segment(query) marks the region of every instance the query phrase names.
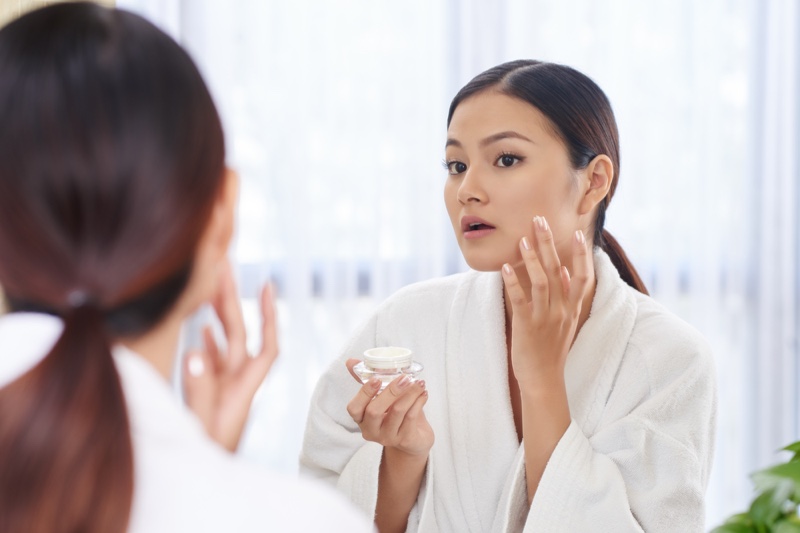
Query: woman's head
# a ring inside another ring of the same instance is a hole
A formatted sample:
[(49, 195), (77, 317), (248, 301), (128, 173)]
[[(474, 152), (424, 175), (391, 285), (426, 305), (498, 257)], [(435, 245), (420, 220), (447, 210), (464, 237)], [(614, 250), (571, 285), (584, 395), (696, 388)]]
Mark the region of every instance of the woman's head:
[[(535, 61), (512, 61), (487, 70), (470, 81), (453, 99), (449, 111), (446, 159), (450, 175), (445, 190), (446, 204), (462, 250), (469, 264), (478, 270), (497, 270), (505, 262), (520, 262), (518, 239), (530, 232), (532, 216), (544, 215), (552, 227), (560, 255), (569, 263), (569, 240), (576, 229), (582, 229), (590, 241), (608, 251), (619, 269), (616, 241), (604, 230), (605, 211), (617, 185), (620, 159), (617, 127), (608, 98), (591, 79), (570, 67)], [(478, 231), (468, 231), (473, 216), (492, 227), (478, 226)]]
[[(139, 16), (86, 3), (57, 4), (23, 16), (0, 30), (0, 281), (14, 310), (43, 310), (63, 317), (65, 328), (56, 346), (39, 365), (0, 392), (0, 530), (26, 529), (32, 531), (121, 531), (126, 526), (132, 487), (131, 449), (124, 401), (109, 349), (114, 339), (138, 336), (150, 330), (178, 306), (197, 305), (200, 291), (227, 247), (232, 222), (231, 179), (226, 179), (224, 142), (219, 117), (205, 84), (191, 59), (173, 40)], [(27, 423), (35, 419), (45, 435)]]
[(0, 41), (0, 282), (13, 302), (42, 307), (63, 314), (83, 298), (115, 318), (115, 312), (151, 295), (153, 299), (143, 317), (116, 316), (115, 334), (134, 334), (146, 329), (173, 303), (188, 279), (196, 248), (224, 182), (224, 143), (220, 122), (209, 93), (191, 59), (172, 39), (138, 16), (89, 4), (54, 6), (26, 16), (4, 28)]

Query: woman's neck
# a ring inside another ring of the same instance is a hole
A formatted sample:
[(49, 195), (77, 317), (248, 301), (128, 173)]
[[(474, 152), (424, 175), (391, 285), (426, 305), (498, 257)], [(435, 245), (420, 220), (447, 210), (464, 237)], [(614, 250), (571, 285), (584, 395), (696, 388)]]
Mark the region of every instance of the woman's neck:
[(173, 313), (164, 318), (160, 323), (143, 335), (134, 338), (121, 340), (122, 344), (152, 364), (161, 375), (167, 380), (171, 378), (178, 347), (183, 317)]

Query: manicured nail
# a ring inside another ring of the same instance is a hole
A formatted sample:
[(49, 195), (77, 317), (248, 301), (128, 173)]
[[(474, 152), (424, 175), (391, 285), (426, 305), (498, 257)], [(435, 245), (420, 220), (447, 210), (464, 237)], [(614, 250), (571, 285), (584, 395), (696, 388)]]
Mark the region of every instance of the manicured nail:
[(539, 216), (535, 216), (533, 220), (539, 231), (546, 231), (547, 229), (546, 221), (545, 221), (544, 217)]
[(426, 385), (424, 380), (419, 380), (417, 383), (420, 388), (424, 389)]
[(504, 272), (509, 275), (512, 273), (512, 269), (510, 265), (507, 263), (502, 266)]
[(521, 240), (523, 248), (526, 250), (530, 250), (531, 248), (529, 241), (528, 242), (527, 237), (522, 237), (522, 240)]
[(403, 375), (398, 381), (397, 385), (398, 389), (403, 389), (407, 388), (410, 384), (410, 380), (408, 376), (409, 375)]
[(190, 356), (188, 363), (188, 371), (190, 375), (194, 377), (198, 377), (202, 375), (205, 369), (205, 365), (202, 357), (198, 354), (194, 354)]
[(575, 238), (578, 243), (581, 244), (585, 244), (585, 236), (581, 230), (577, 230), (575, 234)]
[(372, 377), (367, 383), (368, 387), (374, 389), (376, 389), (380, 387), (381, 383), (381, 381), (377, 378)]

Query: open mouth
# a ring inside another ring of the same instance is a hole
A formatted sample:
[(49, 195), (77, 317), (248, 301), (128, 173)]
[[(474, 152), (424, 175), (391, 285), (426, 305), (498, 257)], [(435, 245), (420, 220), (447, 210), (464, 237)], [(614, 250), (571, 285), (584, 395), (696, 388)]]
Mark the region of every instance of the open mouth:
[(492, 225), (484, 220), (474, 216), (466, 216), (461, 219), (461, 228), (463, 233), (466, 238), (478, 238), (487, 235), (497, 229)]
[(481, 223), (471, 223), (473, 224), (469, 224), (466, 231), (475, 231), (485, 229), (496, 229), (492, 226), (487, 224)]

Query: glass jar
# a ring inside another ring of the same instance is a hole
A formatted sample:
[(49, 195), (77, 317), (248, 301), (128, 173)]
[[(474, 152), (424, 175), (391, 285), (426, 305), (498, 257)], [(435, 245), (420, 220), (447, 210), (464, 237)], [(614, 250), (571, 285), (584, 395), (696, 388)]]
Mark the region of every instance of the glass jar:
[(394, 380), (404, 374), (408, 375), (411, 381), (415, 381), (423, 369), (421, 364), (412, 360), (413, 352), (407, 348), (397, 347), (378, 347), (369, 349), (364, 352), (364, 360), (354, 366), (353, 370), (363, 383), (367, 383), (372, 377), (377, 377), (381, 382), (380, 392)]

